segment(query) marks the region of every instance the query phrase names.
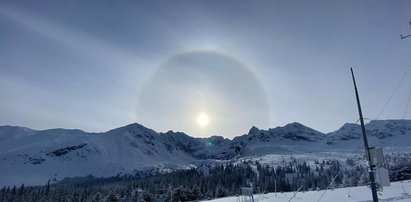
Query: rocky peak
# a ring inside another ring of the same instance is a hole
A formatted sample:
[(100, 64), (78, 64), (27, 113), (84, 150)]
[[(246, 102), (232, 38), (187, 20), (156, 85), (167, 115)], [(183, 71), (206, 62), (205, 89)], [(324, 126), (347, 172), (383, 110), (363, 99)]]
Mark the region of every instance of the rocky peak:
[(259, 130), (256, 126), (251, 126), (253, 127), (249, 130), (248, 134), (258, 134), (256, 133), (260, 132), (260, 128)]

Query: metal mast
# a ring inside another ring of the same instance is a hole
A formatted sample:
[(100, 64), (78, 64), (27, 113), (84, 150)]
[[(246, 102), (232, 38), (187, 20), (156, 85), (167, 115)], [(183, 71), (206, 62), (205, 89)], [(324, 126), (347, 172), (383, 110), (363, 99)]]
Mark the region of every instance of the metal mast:
[(370, 154), (369, 149), (368, 142), (366, 134), (364, 122), (361, 107), (358, 92), (356, 84), (354, 75), (353, 70), (354, 69), (350, 68), (354, 85), (357, 103), (359, 114), (361, 125), (364, 143), (364, 145), (367, 157), (369, 170), (368, 169), (371, 187), (372, 192), (373, 202), (378, 202), (378, 199), (376, 185), (374, 173), (375, 173), (374, 169), (374, 165), (372, 163)]

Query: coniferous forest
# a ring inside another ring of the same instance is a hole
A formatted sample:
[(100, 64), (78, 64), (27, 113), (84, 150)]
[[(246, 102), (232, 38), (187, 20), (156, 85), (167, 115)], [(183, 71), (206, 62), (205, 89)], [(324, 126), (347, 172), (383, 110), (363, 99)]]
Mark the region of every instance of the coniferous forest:
[[(114, 177), (100, 178), (91, 176), (71, 178), (66, 178), (56, 183), (48, 183), (43, 186), (8, 186), (4, 186), (0, 192), (0, 202), (19, 201), (65, 201), (70, 202), (91, 201), (95, 202), (102, 201), (189, 201), (239, 195), (241, 194), (241, 187), (248, 187), (253, 186), (255, 193), (280, 192), (285, 192), (298, 190), (303, 191), (330, 189), (341, 187), (366, 185), (368, 181), (366, 167), (354, 164), (352, 159), (342, 160), (331, 160), (315, 161), (313, 165), (302, 162), (293, 161), (274, 167), (262, 165), (257, 161), (245, 161), (220, 165), (205, 165), (195, 168), (166, 172), (156, 169), (137, 172), (133, 175), (119, 175)], [(392, 168), (391, 180), (404, 180), (406, 175), (400, 173), (409, 172), (409, 166)]]

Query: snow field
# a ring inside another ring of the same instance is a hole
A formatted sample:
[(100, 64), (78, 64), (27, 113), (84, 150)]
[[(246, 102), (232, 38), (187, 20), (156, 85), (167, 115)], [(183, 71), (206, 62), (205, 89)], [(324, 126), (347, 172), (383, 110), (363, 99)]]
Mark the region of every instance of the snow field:
[[(293, 199), (294, 192), (275, 193), (261, 194), (255, 194), (254, 197), (255, 201), (267, 201), (284, 202), (293, 201), (316, 202), (318, 201), (323, 202), (372, 202), (372, 197), (370, 188), (363, 186), (358, 187), (352, 187), (342, 188), (331, 190), (310, 191), (304, 192), (298, 192)], [(378, 192), (378, 194), (380, 201), (389, 202), (387, 201), (404, 202), (411, 202), (411, 180), (407, 180), (403, 181), (391, 183), (391, 186), (382, 188), (384, 189)], [(242, 201), (240, 197), (228, 197), (212, 200), (210, 201), (214, 202), (235, 202)]]

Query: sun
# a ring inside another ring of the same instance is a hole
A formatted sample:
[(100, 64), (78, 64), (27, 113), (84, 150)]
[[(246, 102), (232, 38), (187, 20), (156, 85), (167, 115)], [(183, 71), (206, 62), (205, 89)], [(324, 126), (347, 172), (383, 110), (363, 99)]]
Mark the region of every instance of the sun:
[(204, 127), (207, 125), (208, 125), (209, 121), (209, 117), (204, 113), (200, 113), (197, 118), (197, 124), (198, 122), (199, 126)]

